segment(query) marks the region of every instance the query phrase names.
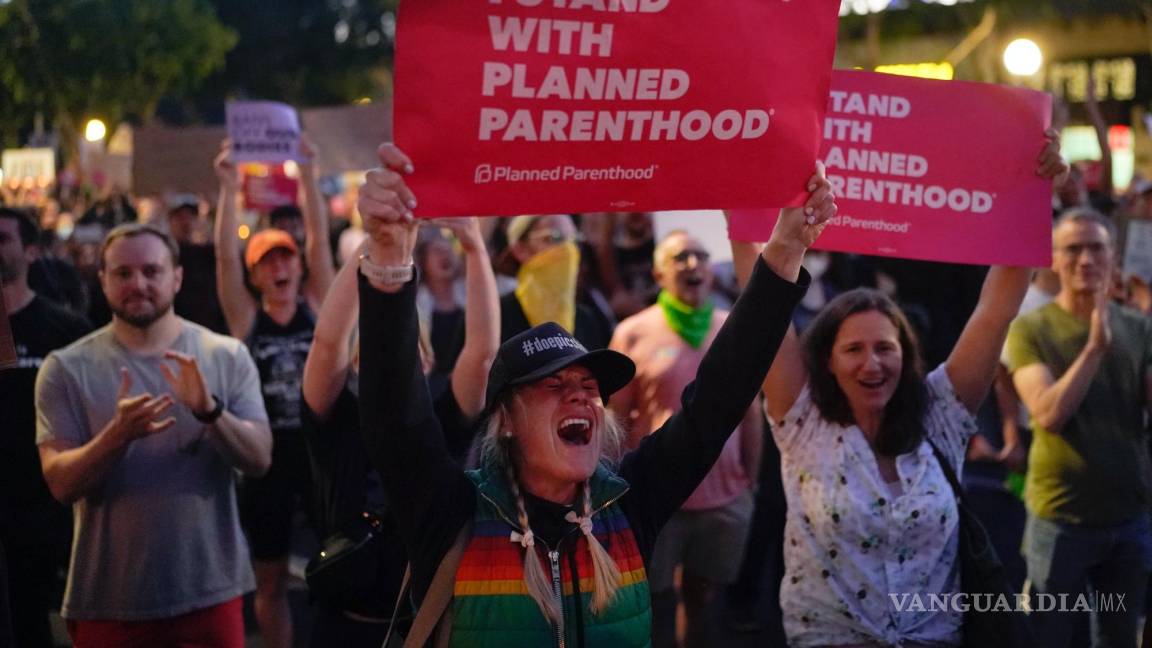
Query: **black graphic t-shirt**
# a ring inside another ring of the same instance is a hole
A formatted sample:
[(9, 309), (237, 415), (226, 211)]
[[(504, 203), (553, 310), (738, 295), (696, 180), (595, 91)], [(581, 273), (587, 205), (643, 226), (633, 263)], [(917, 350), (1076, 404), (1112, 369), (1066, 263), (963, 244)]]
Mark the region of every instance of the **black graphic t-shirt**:
[(34, 394), (37, 373), (46, 356), (54, 350), (67, 346), (90, 331), (91, 327), (86, 319), (38, 295), (26, 307), (9, 316), (18, 360), (16, 368), (0, 370), (0, 468), (0, 526), (36, 524), (43, 519), (34, 521), (29, 517), (58, 516), (62, 513), (70, 519), (70, 510), (55, 502), (44, 480), (35, 439), (36, 416)]
[(301, 385), (304, 366), (313, 338), (315, 317), (306, 304), (300, 303), (292, 319), (285, 325), (278, 324), (261, 309), (257, 314), (252, 331), (247, 340), (247, 344), (259, 373), (262, 391), (271, 429), (275, 433), (298, 430), (302, 427), (301, 408)]

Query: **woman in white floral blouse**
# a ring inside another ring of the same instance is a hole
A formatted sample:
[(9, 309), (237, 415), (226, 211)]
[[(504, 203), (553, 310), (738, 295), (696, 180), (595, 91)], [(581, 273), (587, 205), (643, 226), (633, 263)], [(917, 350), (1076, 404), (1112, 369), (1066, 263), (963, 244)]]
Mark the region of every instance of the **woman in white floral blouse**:
[[(974, 413), (989, 390), (1008, 328), (1027, 289), (1030, 272), (1027, 268), (993, 267), (988, 274), (978, 304), (947, 361), (924, 376), (915, 335), (900, 309), (878, 290), (854, 289), (832, 300), (808, 328), (802, 341), (790, 330), (764, 384), (767, 412), (781, 456), (782, 476), (788, 507), (784, 538), (785, 573), (780, 595), (788, 643), (792, 646), (953, 646), (961, 644), (962, 613), (931, 610), (929, 595), (959, 592), (957, 560), (958, 514), (954, 494), (934, 454), (934, 445), (960, 474), (967, 443), (976, 430)], [(1050, 134), (1036, 173), (1050, 178), (1067, 171), (1054, 134)], [(738, 265), (756, 249), (751, 244), (732, 243)]]

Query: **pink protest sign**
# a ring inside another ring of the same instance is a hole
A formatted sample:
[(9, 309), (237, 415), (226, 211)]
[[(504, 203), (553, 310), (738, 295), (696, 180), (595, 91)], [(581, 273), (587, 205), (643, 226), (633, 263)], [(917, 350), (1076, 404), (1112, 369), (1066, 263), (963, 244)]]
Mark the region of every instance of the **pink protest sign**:
[(282, 174), (275, 173), (262, 176), (244, 175), (242, 183), (244, 202), (246, 208), (259, 211), (269, 211), (281, 206), (296, 204), (299, 181)]
[[(865, 72), (836, 70), (833, 78), (821, 156), (837, 197), (838, 215), (822, 234), (817, 246), (825, 250), (959, 263), (1046, 266), (1051, 264), (1051, 182), (1034, 175), (1052, 107), (1048, 94), (1018, 88), (954, 81), (936, 81)], [(730, 228), (733, 239), (767, 240), (776, 211), (733, 211)]]
[(836, 36), (838, 0), (726, 0), (722, 3), (672, 0), (405, 0), (400, 9), (395, 68), (395, 139), (412, 158), (417, 171), (408, 180), (419, 201), (418, 216), (738, 207), (796, 204), (817, 153)]

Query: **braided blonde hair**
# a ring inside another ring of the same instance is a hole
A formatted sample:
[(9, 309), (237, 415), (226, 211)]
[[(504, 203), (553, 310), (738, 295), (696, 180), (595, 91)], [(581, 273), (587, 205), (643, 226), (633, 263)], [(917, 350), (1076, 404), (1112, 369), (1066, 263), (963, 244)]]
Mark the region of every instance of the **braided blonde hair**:
[[(525, 553), (523, 570), (527, 589), (545, 617), (555, 623), (559, 622), (562, 614), (552, 583), (535, 551), (535, 537), (531, 531), (522, 493), (514, 467), (512, 456), (515, 440), (511, 433), (512, 419), (506, 403), (500, 403), (489, 417), (481, 444), (481, 455), (483, 460), (504, 468), (515, 500), (517, 517), (522, 533), (513, 533), (512, 540), (520, 543)], [(594, 574), (592, 598), (590, 609), (596, 615), (606, 610), (613, 600), (622, 580), (619, 568), (592, 531), (592, 508), (590, 480), (585, 480), (582, 491), (582, 517), (569, 512), (568, 520), (579, 525), (586, 539), (591, 556)], [(624, 437), (624, 432), (612, 412), (599, 406), (602, 410), (601, 415), (602, 461), (614, 466), (619, 460)], [(520, 398), (514, 391), (511, 399)]]
[(545, 572), (534, 546), (534, 535), (530, 528), (523, 497), (513, 467), (509, 464), (506, 468), (510, 486), (516, 503), (518, 521), (523, 532), (513, 536), (513, 540), (519, 540), (524, 550), (524, 563), (523, 567), (525, 583), (529, 594), (537, 604), (545, 618), (554, 623), (559, 623), (562, 615), (559, 603), (550, 578)]
[(583, 518), (578, 521), (588, 543), (593, 565), (594, 577), (594, 589), (590, 608), (593, 613), (598, 615), (608, 608), (621, 584), (622, 578), (620, 571), (615, 562), (592, 531), (592, 521), (590, 480), (585, 480), (583, 494)]

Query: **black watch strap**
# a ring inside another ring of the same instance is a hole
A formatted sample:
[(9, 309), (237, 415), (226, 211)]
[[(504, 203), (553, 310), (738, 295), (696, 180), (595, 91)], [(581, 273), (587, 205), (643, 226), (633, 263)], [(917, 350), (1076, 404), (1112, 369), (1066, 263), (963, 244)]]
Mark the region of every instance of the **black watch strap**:
[(193, 411), (193, 416), (202, 423), (209, 424), (213, 424), (219, 419), (223, 412), (223, 403), (218, 397), (213, 394), (212, 397), (214, 404), (213, 410), (205, 414), (200, 414)]

